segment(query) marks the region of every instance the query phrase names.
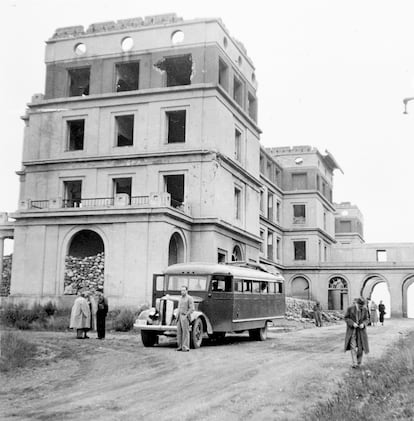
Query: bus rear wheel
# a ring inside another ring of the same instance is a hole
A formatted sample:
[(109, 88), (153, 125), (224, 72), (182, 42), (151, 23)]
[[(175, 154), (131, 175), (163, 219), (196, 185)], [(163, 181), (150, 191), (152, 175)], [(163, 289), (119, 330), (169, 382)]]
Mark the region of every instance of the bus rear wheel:
[(141, 339), (144, 346), (145, 347), (152, 347), (158, 342), (158, 338), (155, 332), (147, 331), (142, 330), (141, 333)]
[(203, 323), (201, 319), (202, 318), (197, 318), (194, 322), (192, 326), (190, 338), (190, 344), (191, 348), (197, 349), (201, 346), (203, 338)]
[(252, 340), (263, 341), (265, 341), (267, 337), (267, 323), (265, 326), (261, 328), (253, 329), (249, 330), (249, 335)]

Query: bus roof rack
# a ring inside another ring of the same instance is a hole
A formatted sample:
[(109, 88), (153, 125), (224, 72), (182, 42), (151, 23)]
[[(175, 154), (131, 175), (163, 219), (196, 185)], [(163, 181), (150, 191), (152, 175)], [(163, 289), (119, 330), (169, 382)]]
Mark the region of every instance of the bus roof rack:
[(274, 267), (271, 265), (258, 263), (254, 262), (240, 261), (231, 261), (233, 262), (228, 262), (225, 264), (229, 265), (254, 269), (269, 273), (275, 275), (281, 275), (280, 271), (279, 271)]

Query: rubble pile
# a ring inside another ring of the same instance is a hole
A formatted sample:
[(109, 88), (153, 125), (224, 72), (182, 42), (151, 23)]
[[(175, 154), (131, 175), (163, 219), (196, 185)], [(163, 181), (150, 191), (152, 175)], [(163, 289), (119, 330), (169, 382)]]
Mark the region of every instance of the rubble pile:
[[(286, 305), (285, 318), (288, 320), (293, 320), (303, 322), (309, 322), (314, 323), (313, 308), (316, 302), (315, 301), (295, 298), (290, 297), (286, 297)], [(344, 316), (341, 311), (336, 311), (332, 310), (326, 311), (323, 310), (321, 314), (323, 322), (332, 322), (334, 323), (338, 321), (343, 320)]]
[(0, 296), (6, 296), (10, 295), (11, 272), (12, 268), (12, 255), (8, 255), (3, 257), (3, 271), (1, 275), (0, 284)]
[(105, 258), (104, 253), (98, 253), (97, 255), (84, 257), (67, 256), (65, 260), (64, 292), (64, 294), (70, 295), (75, 294), (80, 290), (88, 290), (94, 292), (97, 287), (103, 287), (104, 283), (104, 262)]

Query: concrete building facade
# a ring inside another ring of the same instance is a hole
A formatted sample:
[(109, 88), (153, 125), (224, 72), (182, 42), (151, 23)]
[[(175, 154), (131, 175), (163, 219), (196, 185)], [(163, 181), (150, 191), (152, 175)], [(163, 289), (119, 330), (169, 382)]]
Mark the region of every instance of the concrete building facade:
[[(344, 308), (355, 294), (369, 295), (377, 282), (387, 282), (392, 296), (393, 315), (406, 315), (407, 292), (414, 279), (414, 245), (365, 245), (362, 216), (355, 206), (332, 203), (333, 172), (340, 167), (330, 153), (323, 154), (309, 146), (263, 148), (260, 144), (260, 130), (257, 124), (257, 85), (254, 66), (242, 44), (232, 37), (219, 18), (185, 21), (172, 14), (93, 24), (86, 30), (79, 26), (58, 29), (46, 45), (46, 93), (34, 95), (24, 118), (25, 127), (22, 169), (18, 173), (20, 180), (20, 202), (12, 223), (4, 215), (0, 228), (3, 237), (15, 237), (10, 300), (31, 302), (50, 299), (69, 306), (74, 293), (97, 274), (113, 305), (137, 305), (151, 300), (152, 274), (160, 272), (170, 264), (187, 261), (222, 262), (238, 260), (265, 264), (285, 274), (287, 294), (319, 300), (325, 308)], [(76, 259), (82, 267), (90, 256), (100, 256), (90, 264), (95, 272), (75, 273), (67, 261)]]

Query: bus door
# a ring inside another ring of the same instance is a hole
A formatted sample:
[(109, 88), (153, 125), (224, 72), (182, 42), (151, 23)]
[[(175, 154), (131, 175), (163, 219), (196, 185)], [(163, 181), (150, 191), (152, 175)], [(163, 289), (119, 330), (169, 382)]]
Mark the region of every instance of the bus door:
[(220, 275), (212, 275), (209, 288), (208, 296), (205, 302), (205, 311), (211, 321), (214, 331), (226, 331), (230, 330), (232, 318), (233, 310), (232, 276)]
[(155, 308), (156, 299), (161, 297), (165, 295), (166, 287), (165, 281), (166, 283), (165, 275), (161, 274), (154, 274), (153, 276), (153, 280), (152, 301), (152, 306), (154, 306)]

